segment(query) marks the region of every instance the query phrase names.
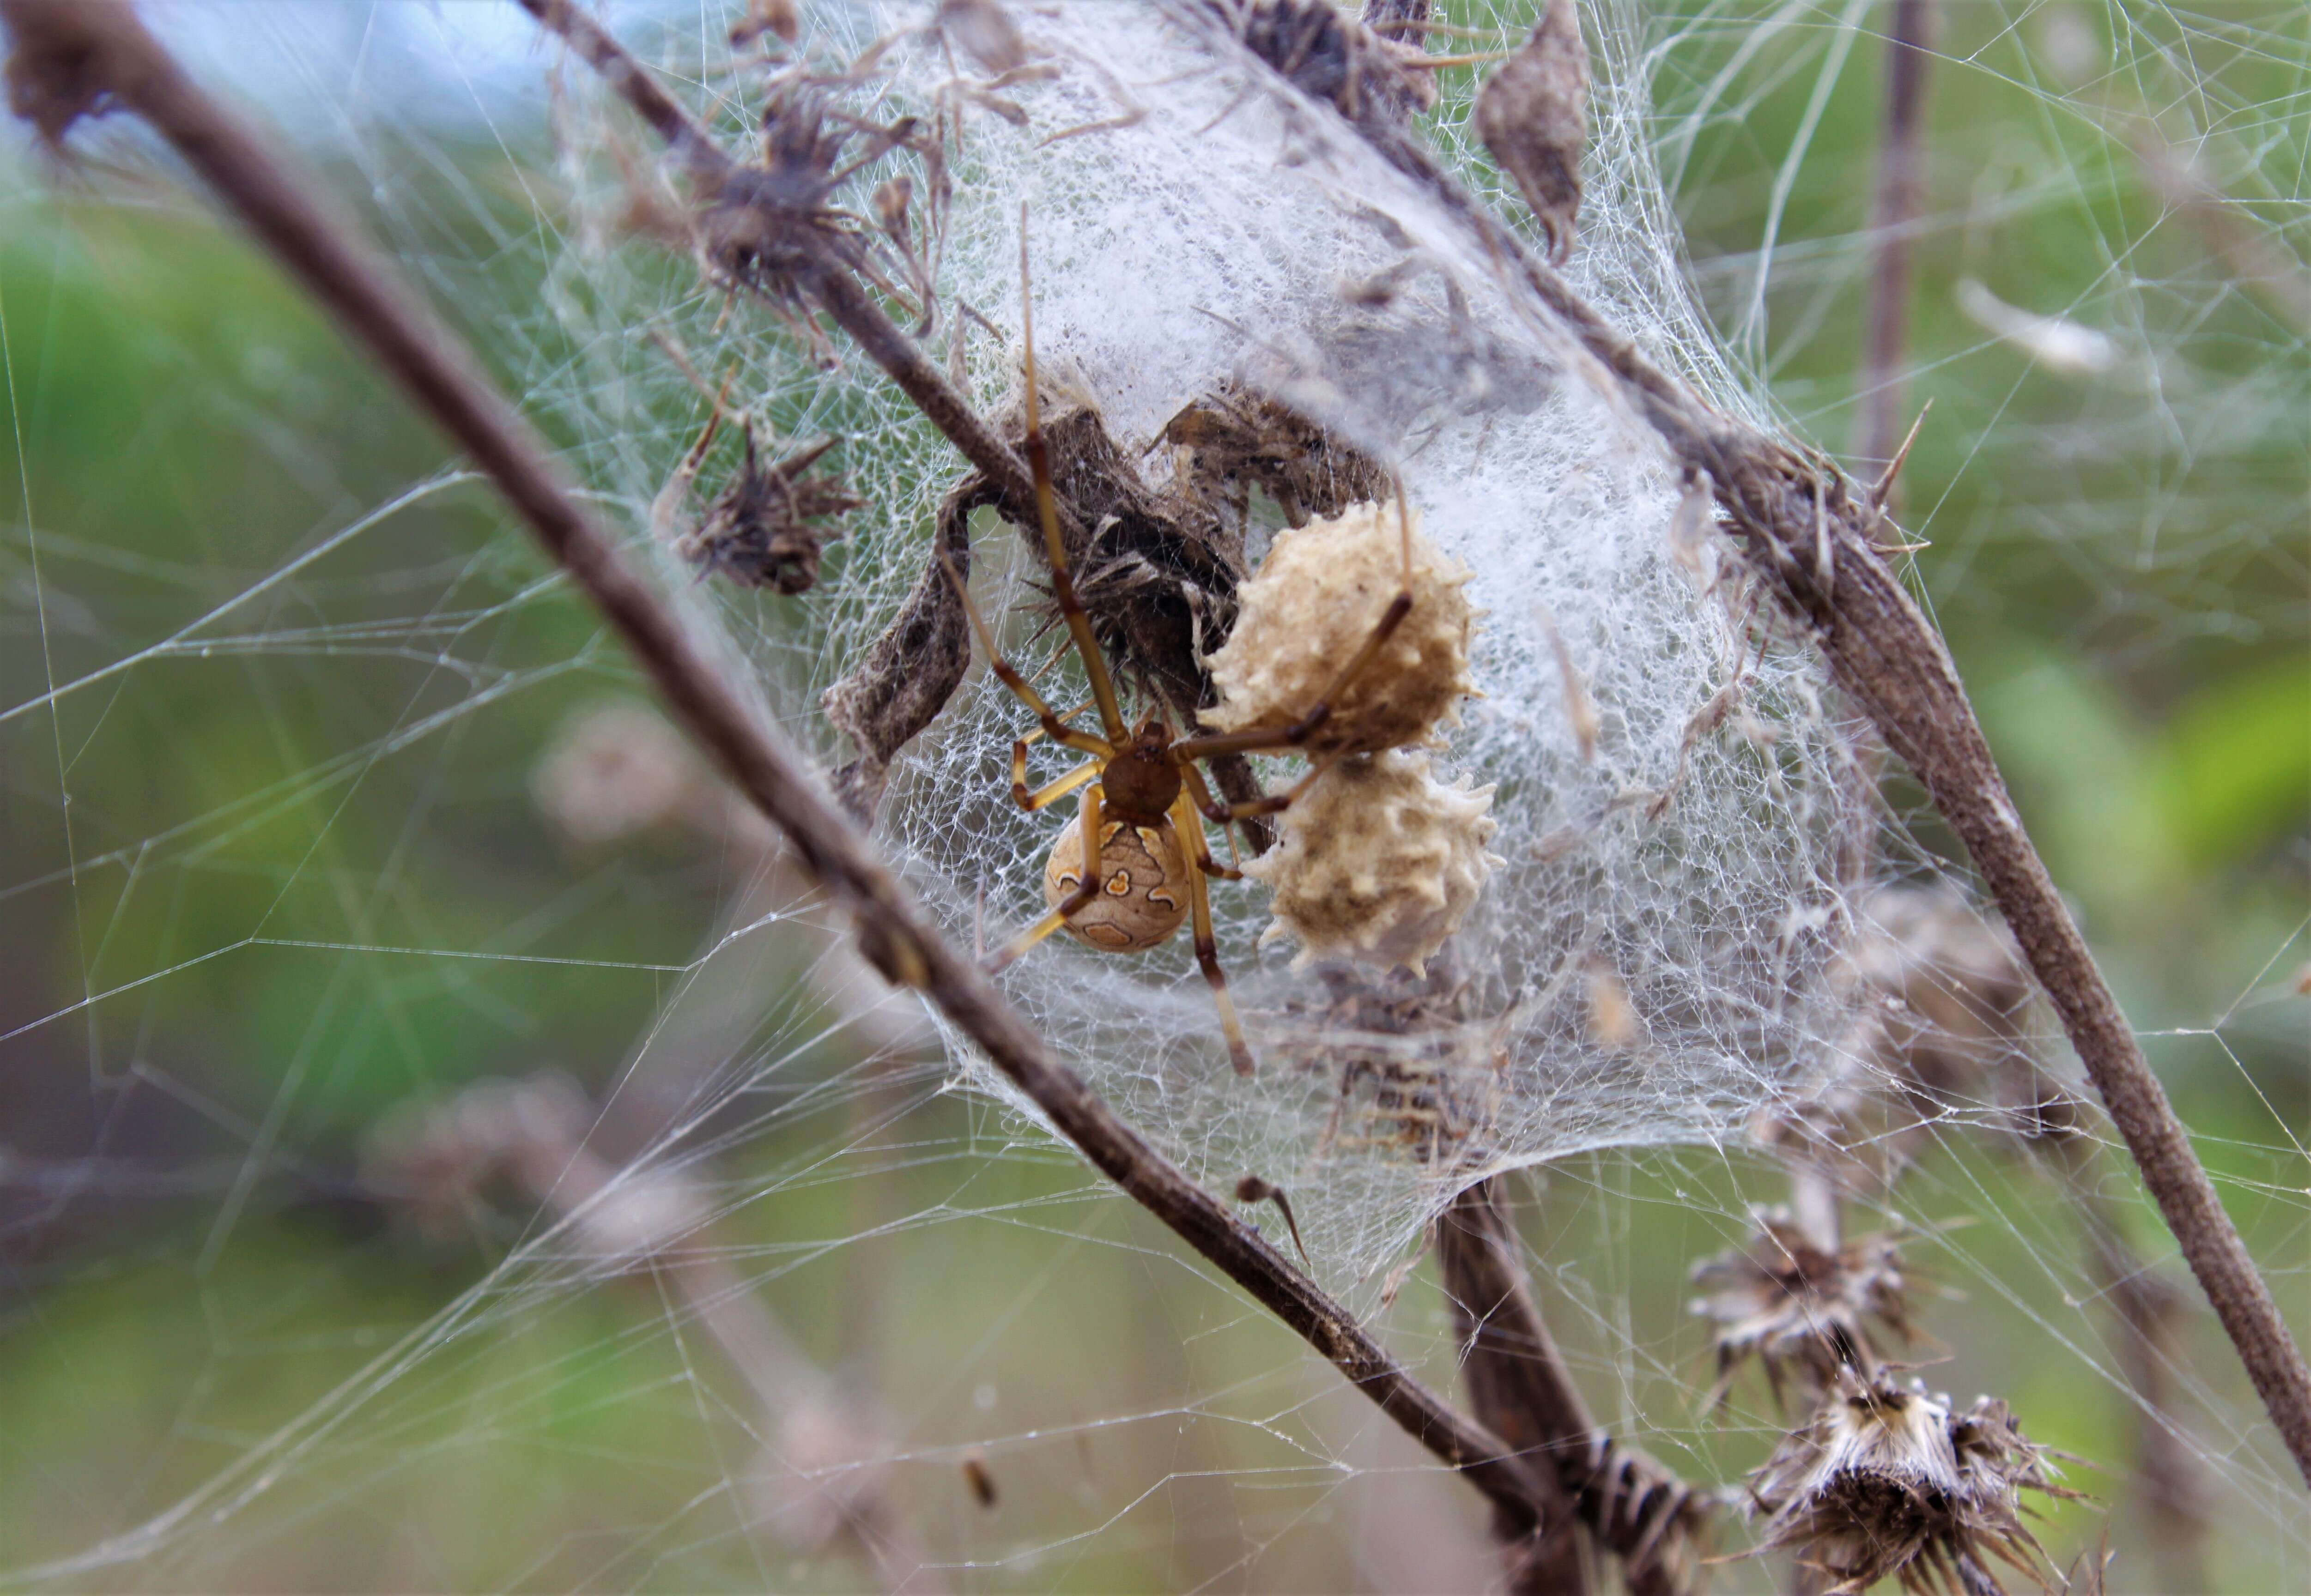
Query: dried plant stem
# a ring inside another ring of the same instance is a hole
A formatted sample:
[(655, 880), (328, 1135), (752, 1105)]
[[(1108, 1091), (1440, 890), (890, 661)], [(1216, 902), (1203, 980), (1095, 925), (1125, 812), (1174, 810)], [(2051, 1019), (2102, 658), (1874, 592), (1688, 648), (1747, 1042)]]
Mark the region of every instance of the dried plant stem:
[(787, 836), (805, 864), (853, 918), (867, 955), (888, 979), (922, 990), (1099, 1169), (1306, 1340), (1414, 1437), (1509, 1511), (1537, 1515), (1546, 1495), (1530, 1463), (1410, 1375), (1343, 1307), (1147, 1144), (1047, 1049), (975, 963), (954, 948), (824, 792), (808, 765), (744, 697), (565, 487), (537, 435), (489, 385), (472, 359), (323, 198), (238, 119), (192, 83), (121, 0), (0, 0), (13, 45), (9, 80), (23, 99), (38, 93), (52, 135), (100, 103), (123, 105), (143, 118), (209, 182), (240, 221), (491, 478), (543, 545), (615, 626), (685, 728)]
[(1487, 1181), (1463, 1193), (1443, 1217), (1437, 1229), (1437, 1263), (1461, 1346), (1462, 1384), (1472, 1412), (1509, 1443), (1542, 1460), (1549, 1497), (1538, 1524), (1496, 1513), (1495, 1535), (1502, 1544), (1507, 1590), (1514, 1596), (1555, 1592), (1580, 1596), (1589, 1589), (1583, 1533), (1550, 1451), (1549, 1441), (1563, 1433), (1586, 1434), (1586, 1416), (1562, 1374), (1561, 1362), (1524, 1286), (1521, 1269), (1504, 1244), (1513, 1239), (1505, 1216), (1498, 1212), (1496, 1182)]
[(1937, 0), (1891, 0), (1892, 14), (1886, 55), (1884, 114), (1871, 226), (1872, 259), (1864, 327), (1864, 362), (1860, 377), (1860, 409), (1853, 447), (1856, 458), (1881, 467), (1891, 460), (1903, 435), (1913, 240), (1922, 184), (1922, 148)]
[(1694, 1587), (1690, 1535), (1698, 1516), (1696, 1503), (1683, 1485), (1640, 1453), (1611, 1444), (1592, 1422), (1534, 1303), (1499, 1180), (1489, 1178), (1460, 1193), (1438, 1225), (1438, 1265), (1462, 1344), (1464, 1379), (1478, 1415), (1522, 1452), (1545, 1462), (1554, 1488), (1538, 1523), (1505, 1521), (1497, 1528), (1507, 1546), (1510, 1591), (1522, 1592), (1583, 1591), (1580, 1537), (1567, 1532), (1576, 1522), (1603, 1548), (1624, 1560), (1624, 1578), (1632, 1596), (1680, 1596)]
[(1431, 9), (1430, 0), (1364, 0), (1359, 14), (1363, 25), (1387, 41), (1417, 49), (1425, 48), (1426, 28)]
[[(1942, 640), (1875, 547), (1879, 512), (1837, 469), (1715, 411), (1682, 382), (1660, 369), (1445, 171), (1417, 134), (1348, 102), (1334, 107), (1382, 156), (1465, 222), (1500, 264), (1504, 279), (1551, 329), (1569, 334), (1687, 472), (1708, 481), (1731, 532), (1825, 658), (1834, 680), (1869, 714), (1889, 749), (1905, 763), (1960, 841), (2061, 1017), (2069, 1038), (2300, 1471), (2311, 1482), (2311, 1372), (2019, 818)], [(1234, 0), (1182, 1), (1189, 14), (1211, 18), (1216, 39), (1239, 37), (1226, 26)]]
[(2172, 1417), (2176, 1398), (2173, 1370), (2189, 1361), (2176, 1331), (2182, 1295), (2129, 1243), (2119, 1207), (2097, 1190), (2097, 1144), (2081, 1134), (2062, 1131), (2034, 1143), (2067, 1186), (2080, 1221), (2088, 1270), (2121, 1326), (2117, 1364), (2135, 1397), (2133, 1486), (2148, 1522), (2148, 1539), (2166, 1588), (2179, 1592), (2213, 1589), (2206, 1566), (2208, 1480), (2198, 1450)]

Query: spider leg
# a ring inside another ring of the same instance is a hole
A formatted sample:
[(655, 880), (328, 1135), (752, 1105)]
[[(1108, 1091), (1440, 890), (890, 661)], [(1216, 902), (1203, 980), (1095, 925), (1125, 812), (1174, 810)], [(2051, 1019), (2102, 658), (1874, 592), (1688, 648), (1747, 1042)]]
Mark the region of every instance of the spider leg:
[[(1243, 876), (1240, 868), (1218, 864), (1211, 853), (1200, 823), (1195, 823), (1179, 833), (1183, 852), (1192, 851), (1204, 876), (1230, 880), (1240, 880)], [(1192, 820), (1195, 809), (1192, 801), (1186, 801), (1173, 810), (1176, 831), (1182, 819)]]
[(1053, 595), (1084, 664), (1100, 712), (1103, 734), (1111, 744), (1120, 745), (1128, 739), (1129, 731), (1088, 617), (1077, 594), (1069, 570), (1057, 512), (1047, 446), (1040, 424), (1040, 406), (1034, 360), (1025, 204), (1021, 208), (1022, 327), (1025, 375), (1025, 453), (1031, 471), (1037, 511), (1053, 582)]
[[(655, 498), (650, 510), (650, 523), (654, 532), (663, 538), (668, 535), (696, 475), (724, 419), (724, 403), (737, 371), (735, 364), (725, 373), (719, 391), (711, 395), (711, 408), (704, 428)], [(695, 371), (686, 372), (696, 382)], [(702, 395), (707, 391), (700, 385)]]
[(1241, 879), (1241, 859), (1234, 829), (1228, 820), (1220, 819), (1217, 811), (1224, 811), (1232, 817), (1235, 812), (1218, 803), (1202, 773), (1191, 761), (1179, 767), (1188, 791), (1196, 807), (1221, 824), (1223, 836), (1230, 851), (1232, 870), (1211, 872), (1231, 879)]
[(1209, 859), (1202, 842), (1200, 825), (1193, 805), (1184, 790), (1172, 810), (1174, 825), (1183, 839), (1194, 838), (1195, 847), (1182, 849), (1190, 900), (1193, 939), (1197, 959), (1215, 998), (1234, 1068), (1239, 1076), (1249, 1077), (1253, 1073), (1253, 1060), (1219, 963), (1202, 860)]
[[(1064, 724), (1071, 723), (1076, 717), (1093, 706), (1089, 700), (1060, 713), (1057, 718)], [(1031, 745), (1046, 735), (1040, 726), (1023, 734), (1018, 740), (1022, 743)]]
[(1023, 741), (1014, 744), (1012, 796), (1018, 807), (1032, 813), (1050, 806), (1102, 773), (1103, 761), (1092, 759), (1041, 788), (1031, 791), (1026, 785), (1025, 767), (1026, 744)]
[(1084, 909), (1099, 895), (1103, 884), (1100, 868), (1102, 813), (1099, 787), (1095, 784), (1083, 788), (1079, 815), (1084, 851), (1083, 874), (1077, 886), (1045, 916), (999, 953), (986, 966), (990, 973), (999, 972), (1048, 937), (1061, 929), (1068, 919)]
[(1038, 716), (1041, 732), (1059, 744), (1105, 759), (1113, 757), (1114, 749), (1106, 740), (1070, 728), (997, 650), (991, 633), (969, 593), (968, 587), (951, 558), (942, 551), (940, 561), (963, 605), (972, 630), (995, 673), (1007, 687)]
[[(1396, 486), (1403, 554), (1403, 584), (1362, 645), (1334, 676), (1316, 702), (1295, 724), (1281, 728), (1262, 728), (1186, 738), (1172, 746), (1176, 755), (1184, 760), (1235, 753), (1283, 752), (1300, 747), (1329, 720), (1334, 701), (1366, 670), (1412, 609), (1411, 592), (1411, 537), (1407, 501), (1400, 481)], [(1238, 812), (1262, 813), (1256, 808)]]
[(1319, 777), (1347, 755), (1337, 754), (1313, 762), (1308, 772), (1285, 791), (1241, 804), (1222, 803), (1215, 798), (1192, 763), (1181, 767), (1196, 807), (1215, 823), (1226, 827), (1241, 818), (1280, 813), (1299, 798)]

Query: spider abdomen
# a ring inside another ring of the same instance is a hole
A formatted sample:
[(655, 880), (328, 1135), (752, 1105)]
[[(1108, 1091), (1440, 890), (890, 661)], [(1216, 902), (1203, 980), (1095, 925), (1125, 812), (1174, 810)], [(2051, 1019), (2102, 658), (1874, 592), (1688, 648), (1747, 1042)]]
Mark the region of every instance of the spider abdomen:
[[(1145, 825), (1108, 819), (1101, 825), (1100, 893), (1065, 923), (1066, 929), (1085, 944), (1103, 951), (1138, 952), (1167, 941), (1189, 913), (1190, 901), (1186, 863), (1173, 824)], [(1063, 829), (1048, 859), (1043, 878), (1046, 903), (1055, 908), (1081, 885), (1084, 861), (1079, 816)]]

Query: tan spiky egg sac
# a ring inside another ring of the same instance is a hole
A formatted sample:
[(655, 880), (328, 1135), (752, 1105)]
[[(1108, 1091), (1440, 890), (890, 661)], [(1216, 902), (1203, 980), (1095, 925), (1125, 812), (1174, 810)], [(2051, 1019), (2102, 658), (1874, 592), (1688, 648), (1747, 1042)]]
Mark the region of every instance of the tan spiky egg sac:
[[(1367, 503), (1349, 507), (1340, 517), (1280, 532), (1256, 575), (1238, 590), (1239, 616), (1227, 641), (1208, 661), (1220, 702), (1199, 717), (1213, 730), (1285, 729), (1304, 717), (1367, 639), (1405, 583), (1402, 532), (1396, 507)], [(1341, 693), (1328, 720), (1304, 746), (1311, 754), (1375, 751), (1422, 741), (1448, 719), (1457, 723), (1458, 701), (1475, 691), (1467, 665), (1476, 615), (1462, 589), (1471, 572), (1437, 550), (1420, 532), (1417, 512), (1411, 517), (1411, 609), (1379, 654)]]
[(1318, 958), (1343, 957), (1424, 973), (1426, 963), (1461, 926), (1492, 869), (1503, 862), (1485, 849), (1498, 826), (1489, 815), (1494, 787), (1471, 789), (1466, 776), (1449, 787), (1433, 778), (1428, 755), (1393, 750), (1346, 760), (1323, 773), (1284, 812), (1281, 839), (1267, 854), (1244, 865), (1244, 874), (1270, 886), (1275, 920), (1262, 943), (1288, 935), (1300, 945), (1295, 970)]

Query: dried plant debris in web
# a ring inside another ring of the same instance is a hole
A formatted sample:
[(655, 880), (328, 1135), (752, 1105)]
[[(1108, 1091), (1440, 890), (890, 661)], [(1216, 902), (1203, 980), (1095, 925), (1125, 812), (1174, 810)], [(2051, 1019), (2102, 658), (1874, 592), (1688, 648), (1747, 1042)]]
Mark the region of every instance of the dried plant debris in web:
[(677, 541), (676, 553), (706, 574), (719, 576), (743, 588), (765, 588), (790, 597), (809, 590), (817, 581), (824, 545), (836, 531), (823, 523), (864, 504), (836, 475), (810, 474), (810, 467), (836, 445), (833, 439), (805, 445), (767, 467), (759, 461), (751, 432), (746, 441), (744, 464), (697, 527)]
[(1842, 1374), (1809, 1424), (1784, 1439), (1751, 1484), (1756, 1504), (1766, 1515), (1760, 1549), (1786, 1551), (1831, 1581), (1827, 1590), (1843, 1596), (1894, 1578), (1905, 1592), (1966, 1596), (2001, 1590), (1992, 1568), (2001, 1564), (2045, 1589), (2051, 1573), (2036, 1539), (2024, 1522), (2023, 1491), (2065, 1497), (2045, 1450), (2027, 1439), (2003, 1401), (1984, 1396), (1963, 1411), (1922, 1385), (1848, 1374)]
[[(1418, 519), (1415, 599), (1400, 636), (1421, 646), (1372, 680), (1435, 687), (1403, 727), (1362, 726), (1351, 702), (1309, 738), (1345, 754), (1431, 738), (1422, 791), (1457, 796), (1397, 837), (1387, 869), (1339, 871), (1348, 917), (1297, 914), (1310, 939), (1260, 948), (1293, 890), (1215, 879), (1211, 929), (1252, 1050), (1280, 1068), (1234, 1078), (1187, 937), (1122, 958), (1055, 938), (1003, 972), (1006, 992), (1104, 1099), (1214, 1190), (1251, 1170), (1291, 1171), (1295, 1214), (1320, 1276), (1373, 1278), (1449, 1198), (1452, 1150), (1479, 1144), (1504, 1167), (1582, 1148), (1738, 1137), (1847, 1036), (1862, 995), (1829, 979), (1851, 894), (1841, 850), (1867, 815), (1852, 779), (1848, 720), (1808, 649), (1760, 624), (1723, 570), (1687, 571), (1669, 547), (1685, 481), (1591, 371), (1574, 338), (1515, 300), (1489, 241), (1381, 154), (1359, 129), (1399, 126), (1379, 87), (1405, 81), (1402, 53), (1318, 6), (949, 8), (932, 38), (862, 10), (808, 13), (801, 57), (746, 82), (772, 126), (746, 183), (790, 188), (776, 222), (747, 221), (736, 187), (706, 196), (710, 280), (769, 294), (822, 243), (901, 292), (926, 331), (917, 348), (1016, 460), (1025, 449), (1018, 212), (1030, 214), (1040, 409), (1066, 561), (1131, 715), (1163, 714), (1178, 733), (1276, 726), (1312, 703), (1321, 667), (1256, 704), (1243, 696), (1295, 646), (1337, 668), (1373, 618), (1348, 597), (1366, 563), (1384, 606), (1400, 577), (1395, 478)], [(1050, 569), (1018, 469), (955, 466), (953, 443), (866, 361), (829, 362), (809, 330), (741, 316), (609, 263), (592, 280), (629, 292), (622, 325), (656, 325), (745, 379), (745, 406), (792, 438), (839, 435), (849, 493), (841, 573), (768, 624), (746, 607), (719, 612), (776, 704), (825, 702), (821, 752), (839, 790), (961, 945), (1001, 947), (1045, 911), (1044, 872), (1060, 822), (1019, 813), (1005, 796), (1010, 748), (1034, 719), (983, 674), (942, 561), (952, 561), (1023, 674), (1061, 712), (1090, 696), (1078, 661), (1057, 653)], [(1583, 268), (1635, 283), (1677, 281), (1657, 237), (1595, 212), (1583, 215)], [(1237, 807), (1287, 793), (1330, 758), (1257, 754), (1208, 762), (1215, 796)], [(1450, 971), (1457, 998), (1424, 1009), (1421, 1034), (1364, 1027), (1397, 994), (1391, 963)], [(1206, 833), (1219, 866), (1254, 866), (1265, 818)], [(1671, 304), (1633, 311), (1632, 334), (1672, 344), (1699, 324)], [(1627, 163), (1631, 123), (1599, 118), (1589, 160)], [(922, 292), (884, 222), (902, 178)], [(1071, 768), (1047, 737), (1028, 749), (1031, 789)], [(1322, 853), (1361, 830), (1302, 820), (1299, 852)], [(694, 439), (696, 420), (664, 426), (656, 482)], [(602, 213), (616, 214), (625, 174), (601, 159)], [(1362, 770), (1326, 772), (1307, 802), (1354, 785)], [(669, 371), (658, 392), (695, 414), (695, 390)]]
[(1752, 1356), (1757, 1360), (1779, 1404), (1793, 1373), (1807, 1397), (1815, 1399), (1831, 1387), (1840, 1368), (1874, 1365), (1882, 1351), (1877, 1338), (1881, 1329), (1905, 1342), (1913, 1336), (1897, 1234), (1872, 1234), (1826, 1248), (1783, 1208), (1759, 1210), (1755, 1231), (1743, 1245), (1703, 1261), (1692, 1270), (1693, 1283), (1703, 1291), (1691, 1311), (1713, 1323), (1719, 1376), (1715, 1398), (1722, 1402), (1738, 1367)]
[(1487, 80), (1475, 105), (1475, 125), (1487, 150), (1512, 178), (1542, 229), (1548, 257), (1562, 264), (1574, 247), (1583, 192), (1580, 167), (1587, 146), (1587, 107), (1590, 82), (1589, 61), (1575, 0), (1547, 0), (1544, 13), (1528, 37)]

